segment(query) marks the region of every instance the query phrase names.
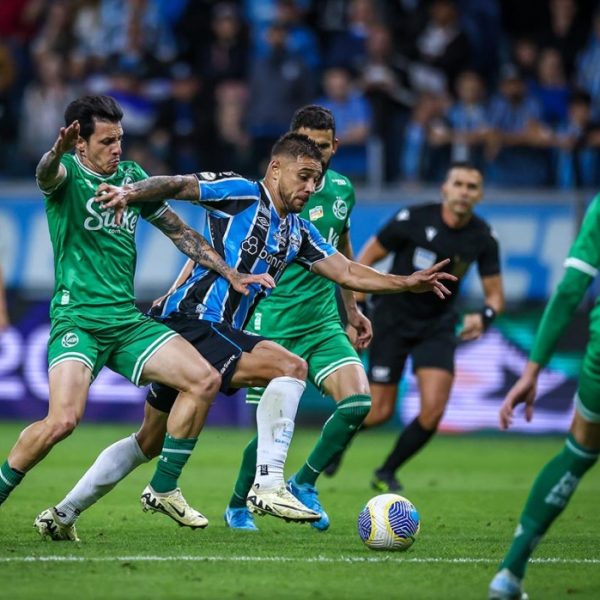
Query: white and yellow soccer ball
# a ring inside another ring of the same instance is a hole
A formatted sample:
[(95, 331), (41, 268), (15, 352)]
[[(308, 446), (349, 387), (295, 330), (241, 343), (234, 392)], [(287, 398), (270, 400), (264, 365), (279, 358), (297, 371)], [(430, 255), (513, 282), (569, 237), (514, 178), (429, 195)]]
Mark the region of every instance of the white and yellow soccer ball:
[(365, 545), (371, 549), (400, 551), (405, 550), (413, 544), (420, 529), (420, 517), (414, 505), (408, 499), (396, 494), (381, 494), (370, 499), (360, 513), (358, 519), (358, 532)]

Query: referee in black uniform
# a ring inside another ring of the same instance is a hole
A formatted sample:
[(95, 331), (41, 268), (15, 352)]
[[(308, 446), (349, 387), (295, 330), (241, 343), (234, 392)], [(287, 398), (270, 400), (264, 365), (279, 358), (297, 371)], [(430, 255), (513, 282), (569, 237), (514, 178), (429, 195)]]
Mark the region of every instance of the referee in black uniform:
[[(468, 163), (455, 163), (450, 167), (441, 189), (442, 201), (401, 209), (365, 246), (356, 261), (370, 266), (393, 252), (392, 273), (403, 275), (428, 267), (445, 258), (452, 259), (446, 270), (459, 278), (456, 283), (447, 283), (453, 294), (449, 299), (440, 300), (433, 294), (420, 295), (402, 294), (377, 296), (372, 299), (371, 313), (374, 335), (369, 354), (369, 378), (371, 386), (372, 408), (364, 423), (368, 427), (386, 422), (394, 413), (399, 383), (407, 357), (411, 355), (420, 393), (420, 411), (417, 417), (403, 430), (390, 454), (375, 472), (372, 484), (378, 491), (398, 491), (402, 488), (395, 475), (398, 468), (419, 451), (435, 433), (449, 399), (454, 377), (454, 357), (458, 339), (456, 333), (459, 318), (454, 305), (461, 280), (472, 263), (477, 263), (486, 302), (480, 311), (463, 315), (459, 338), (472, 341), (481, 335), (505, 305), (500, 271), (498, 242), (489, 225), (472, 212), (483, 196), (483, 179), (480, 171)], [(332, 464), (328, 470), (330, 474), (336, 468)]]

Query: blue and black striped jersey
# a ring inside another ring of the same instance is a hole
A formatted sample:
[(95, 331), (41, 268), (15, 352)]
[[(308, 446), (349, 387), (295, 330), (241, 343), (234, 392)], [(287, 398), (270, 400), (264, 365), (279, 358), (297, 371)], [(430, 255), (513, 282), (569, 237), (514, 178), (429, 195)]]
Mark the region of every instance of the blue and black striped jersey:
[[(295, 214), (289, 214), (282, 218), (278, 214), (264, 184), (248, 180), (232, 173), (204, 173), (196, 174), (199, 181), (200, 194), (197, 203), (206, 209), (207, 213), (203, 234), (229, 265), (242, 273), (253, 274), (269, 273), (277, 282), (286, 266), (294, 261), (308, 269), (315, 263), (334, 254), (336, 250), (326, 242), (316, 228), (312, 224)], [(159, 317), (167, 317), (176, 313), (203, 320), (228, 323), (235, 328), (243, 327), (257, 302), (269, 292), (260, 286), (252, 284), (248, 297), (236, 292), (225, 279), (216, 272), (196, 264), (188, 279), (164, 299), (159, 308)]]

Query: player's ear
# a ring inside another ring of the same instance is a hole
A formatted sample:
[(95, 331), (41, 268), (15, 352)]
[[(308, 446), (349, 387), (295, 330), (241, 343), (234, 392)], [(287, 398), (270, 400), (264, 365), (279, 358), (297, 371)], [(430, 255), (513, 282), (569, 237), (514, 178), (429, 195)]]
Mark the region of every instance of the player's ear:
[(339, 140), (336, 136), (333, 140), (332, 147), (332, 154), (334, 154), (336, 153), (339, 146)]

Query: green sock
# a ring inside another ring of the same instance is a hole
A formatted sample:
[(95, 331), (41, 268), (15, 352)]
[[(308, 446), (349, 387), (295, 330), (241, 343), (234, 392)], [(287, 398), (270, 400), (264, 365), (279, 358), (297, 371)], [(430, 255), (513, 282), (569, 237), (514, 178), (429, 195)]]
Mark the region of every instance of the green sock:
[(22, 480), (25, 474), (10, 467), (7, 460), (0, 466), (0, 505), (6, 500), (8, 496), (13, 490)]
[(566, 506), (574, 492), (581, 478), (597, 461), (599, 452), (587, 449), (578, 444), (570, 433), (561, 452), (556, 456), (541, 470), (532, 487), (511, 546), (500, 567), (507, 568), (519, 578), (523, 578), (528, 560), (543, 535)]
[(250, 490), (256, 474), (257, 450), (257, 445), (258, 437), (256, 434), (244, 449), (242, 462), (238, 476), (234, 487), (234, 491), (229, 502), (229, 507), (234, 508), (242, 508), (246, 506), (246, 498)]
[(343, 452), (357, 431), (370, 409), (371, 403), (370, 395), (357, 394), (348, 397), (339, 402), (334, 412), (324, 425), (320, 437), (307, 460), (295, 476), (297, 484), (307, 484), (314, 485), (319, 475), (331, 461)]
[(166, 433), (162, 451), (158, 461), (156, 470), (150, 484), (155, 491), (159, 493), (163, 493), (171, 491), (178, 487), (178, 479), (196, 444), (198, 438), (191, 438), (177, 439)]

